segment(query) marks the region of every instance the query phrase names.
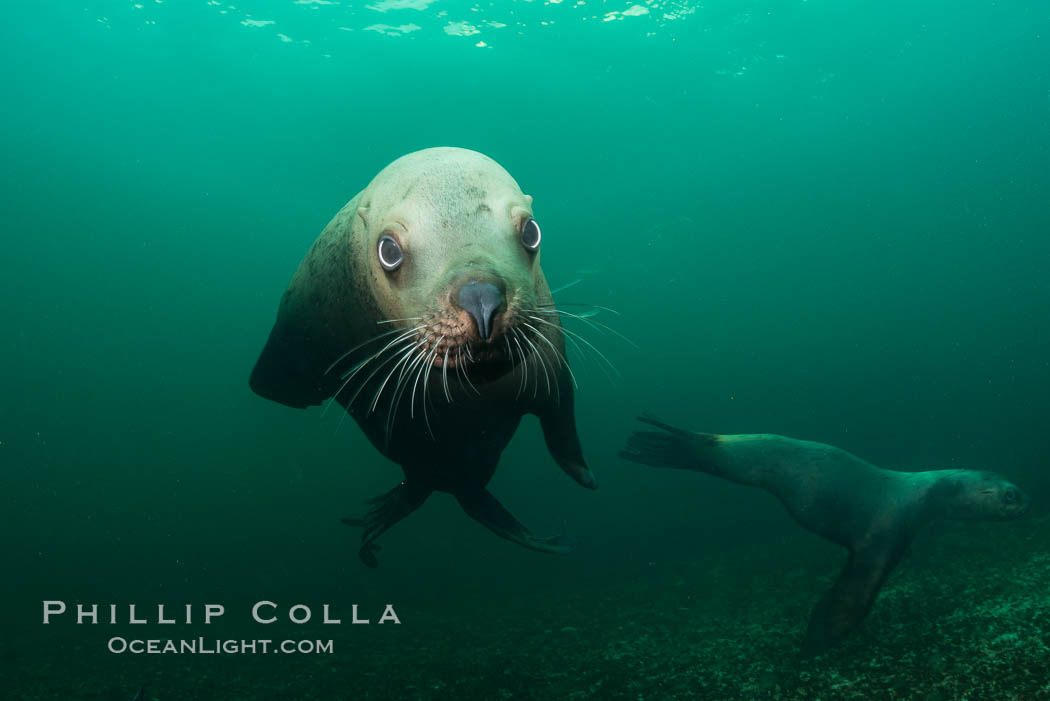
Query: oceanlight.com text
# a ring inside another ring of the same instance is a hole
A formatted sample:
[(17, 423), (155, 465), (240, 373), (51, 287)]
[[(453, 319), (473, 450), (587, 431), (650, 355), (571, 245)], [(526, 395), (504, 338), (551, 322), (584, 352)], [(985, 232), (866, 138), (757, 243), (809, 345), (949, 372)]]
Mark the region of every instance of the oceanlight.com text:
[(108, 651), (115, 654), (334, 654), (334, 645), (332, 640), (286, 640), (276, 641), (267, 639), (241, 640), (230, 639), (226, 640), (202, 637), (189, 639), (128, 639), (118, 636), (110, 639), (107, 644)]

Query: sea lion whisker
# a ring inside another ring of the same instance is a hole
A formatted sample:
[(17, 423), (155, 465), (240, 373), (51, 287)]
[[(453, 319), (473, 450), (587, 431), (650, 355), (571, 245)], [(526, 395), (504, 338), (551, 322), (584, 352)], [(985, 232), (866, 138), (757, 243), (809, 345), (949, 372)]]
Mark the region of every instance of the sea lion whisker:
[(462, 362), (462, 357), (461, 348), (457, 346), (457, 351), (455, 368), (457, 373), (457, 377), (459, 381), (461, 390), (463, 387), (463, 382), (461, 366)]
[[(527, 365), (528, 360), (530, 356), (526, 354), (523, 347), (520, 342), (520, 337), (524, 334), (516, 328), (512, 330), (516, 341), (519, 347), (520, 353), (523, 359), (523, 365)], [(533, 398), (537, 398), (539, 386), (538, 383), (539, 376), (534, 367), (533, 371), (534, 389)], [(526, 390), (527, 388), (527, 374), (526, 376)]]
[[(339, 396), (346, 388), (356, 375), (364, 369), (367, 365), (380, 356), (388, 349), (410, 336), (412, 332), (408, 331), (392, 341), (391, 341), (381, 349), (358, 364), (339, 379), (344, 380), (338, 389), (333, 393), (331, 401), (326, 405), (321, 414), (322, 418), (326, 415), (333, 402), (337, 401)], [(347, 403), (347, 408), (351, 405)], [(382, 367), (383, 363), (378, 367)]]
[(462, 352), (462, 347), (457, 346), (457, 356), (456, 369), (461, 389), (464, 389), (464, 383), (465, 369), (463, 365)]
[(372, 401), (367, 412), (367, 416), (371, 416), (379, 405), (379, 400), (382, 396), (387, 384), (398, 370), (398, 368), (404, 369), (404, 365), (419, 346), (419, 342), (405, 348), (394, 365), (379, 384), (379, 386), (376, 390), (376, 394), (372, 396)]
[(544, 314), (559, 314), (576, 319), (590, 326), (601, 333), (609, 332), (626, 342), (636, 349), (640, 349), (637, 343), (612, 327), (602, 322), (595, 320), (563, 310), (555, 309), (532, 309), (533, 312)]
[[(551, 388), (550, 379), (545, 359), (538, 348), (528, 336), (527, 332), (522, 332), (521, 335), (522, 339), (531, 347), (534, 355), (543, 371), (546, 383), (548, 397), (551, 393)], [(538, 384), (538, 374), (537, 376), (537, 386)]]
[(399, 362), (400, 367), (391, 397), (390, 405), (387, 412), (387, 418), (384, 423), (386, 439), (388, 443), (395, 419), (398, 404), (402, 389), (403, 378), (408, 374), (409, 367), (413, 365), (416, 359), (415, 354), (422, 345), (422, 342), (412, 347)]
[[(401, 346), (389, 349), (390, 353), (389, 357), (385, 358), (377, 365), (372, 370), (359, 384), (355, 393), (347, 403), (347, 407), (352, 406), (357, 395), (380, 370), (391, 362), (397, 359), (401, 353), (413, 345), (412, 341), (406, 339)], [(344, 387), (354, 377), (351, 375), (344, 384)], [(363, 364), (360, 369), (364, 369)], [(378, 357), (370, 360), (378, 359)]]
[(421, 344), (412, 349), (414, 354), (411, 360), (403, 367), (401, 372), (398, 377), (396, 386), (393, 393), (391, 407), (388, 413), (386, 425), (386, 433), (388, 441), (392, 432), (400, 402), (407, 390), (408, 384), (406, 378), (410, 376), (414, 371), (416, 366), (426, 357), (426, 350), (420, 351)]
[[(576, 339), (567, 333), (565, 328), (559, 324), (555, 324), (549, 321), (531, 314), (526, 314), (527, 317), (538, 323), (545, 324), (549, 326), (562, 335), (565, 340), (569, 343), (580, 353), (581, 357), (587, 357), (582, 347), (577, 343)], [(568, 352), (566, 349), (564, 356), (567, 363), (567, 356)]]
[[(545, 334), (541, 333), (538, 329), (527, 322), (522, 322), (522, 325), (529, 328), (552, 349), (560, 365), (564, 367), (568, 372), (573, 383), (574, 388), (578, 390), (578, 384), (566, 357), (551, 341)], [(557, 394), (560, 402), (560, 387)]]
[(427, 418), (427, 406), (428, 384), (433, 368), (433, 363), (437, 356), (437, 351), (445, 337), (443, 334), (434, 344), (426, 362), (426, 373), (423, 378), (423, 386), (422, 399), (424, 414), (424, 418), (427, 423), (429, 431), (429, 422)]
[[(522, 370), (519, 374), (519, 387), (516, 395), (516, 399), (520, 396), (523, 390), (523, 382), (525, 377), (527, 377), (527, 368), (524, 368), (524, 359), (521, 365)], [(514, 338), (514, 329), (511, 329), (510, 338)], [(520, 344), (518, 344), (518, 350), (520, 354)], [(511, 354), (515, 350), (511, 346)], [(515, 342), (517, 345), (517, 341), (515, 337)], [(508, 340), (508, 347), (510, 344)]]
[(382, 320), (375, 322), (378, 324), (386, 324), (398, 322), (403, 321), (421, 321), (424, 317), (407, 317), (403, 318), (399, 318)]
[(559, 367), (563, 364), (567, 366), (567, 362), (564, 356), (554, 345), (547, 336), (534, 326), (526, 321), (522, 321), (521, 325), (531, 331), (533, 335), (544, 341), (554, 354), (554, 355)]
[(403, 381), (408, 383), (408, 379), (412, 376), (416, 369), (418, 364), (424, 360), (428, 351), (424, 342), (417, 345), (413, 350), (413, 354), (411, 358), (402, 368), (398, 376), (398, 386)]
[(518, 336), (516, 328), (511, 328), (509, 336), (513, 339), (518, 351), (518, 355), (522, 360), (520, 367), (522, 369), (518, 386), (518, 397), (521, 397), (523, 391), (528, 388), (528, 367), (525, 363), (525, 354), (522, 349), (522, 345), (518, 340)]
[(423, 349), (423, 361), (416, 372), (416, 378), (412, 384), (412, 399), (408, 406), (408, 414), (409, 418), (415, 418), (416, 398), (416, 389), (419, 384), (420, 377), (423, 379), (423, 391), (420, 396), (423, 406), (423, 422), (426, 426), (426, 432), (430, 434), (430, 438), (434, 438), (434, 429), (430, 428), (430, 422), (426, 412), (426, 382), (430, 377), (430, 369), (434, 365), (433, 357), (437, 352), (437, 344), (435, 344), (434, 349), (428, 351)]
[(600, 333), (604, 335), (605, 331), (589, 319), (580, 315), (573, 314), (564, 310), (552, 309), (532, 309), (532, 313), (546, 314), (550, 315), (555, 314), (563, 315), (581, 321)]
[(447, 374), (448, 364), (449, 347), (446, 346), (442, 368), (442, 380), (444, 392), (447, 402), (451, 403), (452, 399), (448, 385), (448, 378)]
[(412, 384), (412, 391), (410, 399), (410, 418), (414, 418), (414, 405), (417, 386), (420, 378), (424, 370), (427, 366), (427, 358), (429, 357), (430, 351), (425, 348), (422, 352), (422, 356), (421, 361), (418, 365), (418, 370), (414, 370), (415, 374), (415, 378)]
[(393, 332), (401, 331), (401, 334), (396, 338), (388, 342), (384, 347), (355, 366), (342, 375), (340, 379), (346, 379), (348, 375), (355, 373), (362, 367), (369, 362), (379, 356), (388, 349), (406, 339), (410, 338), (414, 333), (422, 328), (422, 326), (418, 326), (410, 329), (402, 329), (396, 330)]
[(620, 312), (612, 308), (606, 306), (587, 303), (571, 302), (560, 302), (541, 303), (536, 305), (536, 307), (547, 307), (582, 306), (609, 312), (618, 316), (623, 316)]
[(371, 338), (353, 347), (349, 350), (341, 355), (327, 367), (323, 374), (327, 375), (342, 361), (356, 351), (367, 345), (390, 335), (399, 333), (403, 329), (392, 329)]
[(426, 430), (430, 432), (430, 437), (434, 438), (434, 430), (430, 425), (429, 415), (426, 409), (427, 405), (438, 410), (434, 406), (434, 402), (430, 395), (429, 383), (432, 376), (437, 375), (437, 368), (434, 367), (434, 363), (438, 360), (438, 347), (436, 344), (427, 360), (426, 373), (423, 377), (423, 420), (426, 424)]
[[(402, 367), (398, 377), (399, 383), (402, 378), (406, 377), (411, 373), (414, 368), (417, 357), (414, 357), (411, 362)], [(416, 349), (423, 348), (423, 352), (426, 352), (424, 347), (426, 342), (429, 339), (430, 335), (429, 333), (427, 336), (421, 339), (419, 343), (416, 344)]]
[(518, 352), (522, 360), (521, 365), (522, 372), (520, 378), (519, 386), (516, 398), (520, 397), (523, 390), (527, 388), (528, 370), (525, 355), (520, 343), (517, 338), (516, 329), (511, 328), (511, 333)]
[(403, 387), (402, 383), (408, 367), (414, 363), (416, 358), (413, 354), (418, 350), (418, 346), (412, 349), (413, 353), (408, 355), (412, 358), (402, 366), (401, 370), (398, 374), (388, 407), (386, 420), (384, 422), (384, 432), (387, 446), (389, 444), (398, 409), (400, 404), (400, 399), (403, 393)]
[[(584, 349), (573, 336), (567, 333), (565, 328), (559, 324), (555, 324), (536, 316), (527, 315), (529, 318), (538, 323), (545, 324), (560, 333), (565, 341), (580, 354), (581, 359), (590, 360)], [(568, 347), (567, 346), (563, 354), (566, 364), (568, 364)]]
[(345, 405), (345, 409), (335, 430), (338, 431), (346, 417), (349, 413), (357, 398), (364, 389), (372, 378), (385, 366), (399, 357), (399, 353), (403, 352), (404, 348), (398, 348), (392, 352), (391, 357), (384, 360), (376, 366), (360, 384), (350, 399)]
[[(530, 346), (531, 350), (528, 356), (532, 359), (533, 365), (534, 389), (534, 399), (538, 396), (540, 386), (539, 385), (539, 373), (536, 367), (538, 363), (540, 367), (546, 374), (546, 369), (542, 363), (542, 358), (538, 355), (533, 355), (536, 350), (534, 344), (531, 344), (523, 331), (520, 333), (522, 341)], [(547, 378), (547, 382), (549, 383), (549, 378)], [(549, 386), (548, 388), (548, 396), (549, 394)]]
[[(517, 359), (514, 356), (514, 352), (513, 347), (510, 342), (510, 333), (504, 333), (503, 338), (505, 343), (508, 359), (512, 366), (517, 363)], [(516, 396), (520, 396), (521, 388), (521, 383), (520, 385), (521, 378), (519, 373), (519, 384), (518, 391)]]
[[(476, 395), (480, 396), (481, 394), (479, 390), (475, 387), (473, 383), (469, 377), (469, 364), (463, 364), (463, 376), (466, 380), (469, 387), (473, 390)], [(469, 348), (469, 342), (465, 347), (469, 358), (470, 353)], [(461, 362), (458, 362), (457, 365), (461, 364)]]
[[(522, 365), (525, 365), (532, 356), (525, 353), (525, 347), (522, 343), (521, 332), (515, 327), (513, 331), (514, 339), (514, 343), (517, 343), (520, 349), (521, 347)], [(535, 399), (540, 393), (540, 374), (536, 372), (533, 364), (532, 371), (532, 399)], [(528, 389), (528, 382), (524, 388)]]
[(392, 375), (396, 372), (399, 366), (402, 366), (415, 350), (425, 343), (426, 337), (417, 341), (405, 350), (399, 351), (401, 354), (397, 362), (390, 370), (378, 388), (368, 411), (369, 415), (374, 412), (381, 396)]
[[(618, 378), (620, 375), (619, 371), (597, 347), (578, 332), (573, 331), (560, 324), (554, 324), (537, 317), (532, 317), (535, 321), (547, 324), (561, 331), (573, 349), (580, 354), (582, 360), (595, 362), (602, 373), (611, 383), (615, 382), (614, 378), (606, 367), (606, 364)], [(588, 349), (592, 351), (602, 362), (593, 361), (587, 352)], [(568, 350), (565, 351), (567, 365)]]
[[(415, 329), (405, 332), (399, 337), (388, 343), (384, 347), (368, 358), (361, 362), (351, 370), (343, 377), (344, 381), (339, 388), (332, 396), (332, 401), (336, 401), (341, 393), (345, 390), (354, 377), (366, 367), (370, 363), (392, 347), (410, 337)], [(322, 419), (326, 414), (332, 403), (330, 402), (322, 412)], [(377, 370), (386, 364), (386, 360), (375, 369)], [(375, 371), (366, 378), (365, 383), (371, 378)], [(352, 405), (353, 399), (345, 406), (348, 408)], [(400, 351), (394, 351), (395, 356)]]
[[(592, 343), (580, 334), (571, 330), (562, 327), (558, 327), (570, 338), (575, 337), (580, 341), (584, 343), (602, 359), (617, 376), (622, 375), (612, 362)], [(530, 317), (535, 320), (553, 326), (557, 326), (550, 322), (537, 317)]]
[[(544, 368), (546, 376), (547, 364), (551, 363), (550, 372), (555, 376), (555, 381), (553, 386), (555, 395), (555, 404), (560, 406), (560, 385), (555, 367), (553, 366), (553, 362), (557, 361), (560, 367), (561, 359), (557, 353), (557, 349), (544, 337), (540, 336), (551, 348), (555, 354), (553, 359), (546, 357), (546, 350), (537, 348), (537, 354)], [(527, 322), (522, 322), (525, 328), (532, 330), (523, 332), (527, 338), (531, 335), (539, 335), (539, 332), (532, 325)], [(550, 396), (550, 386), (548, 386), (548, 396)], [(568, 364), (564, 365), (568, 370)]]

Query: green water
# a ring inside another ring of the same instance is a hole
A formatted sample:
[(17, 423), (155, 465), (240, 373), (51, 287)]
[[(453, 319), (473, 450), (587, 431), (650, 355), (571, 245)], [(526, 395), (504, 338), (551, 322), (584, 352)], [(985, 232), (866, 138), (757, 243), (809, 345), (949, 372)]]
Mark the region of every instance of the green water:
[[(1041, 2), (502, 2), (239, 2), (12, 3), (6, 10), (0, 81), (0, 222), (0, 523), (4, 536), (0, 697), (35, 699), (127, 699), (143, 684), (154, 699), (565, 698), (1050, 698), (1049, 620), (1045, 602), (1050, 382), (1050, 14)], [(595, 357), (574, 357), (580, 439), (601, 487), (592, 493), (567, 480), (546, 452), (536, 420), (527, 417), (505, 453), (490, 489), (536, 533), (571, 532), (580, 545), (564, 558), (529, 552), (492, 536), (441, 494), (383, 537), (382, 567), (369, 571), (355, 557), (358, 534), (338, 522), (401, 477), (335, 409), (298, 411), (256, 397), (246, 383), (294, 267), (331, 216), (396, 156), (438, 144), (464, 146), (494, 157), (532, 197), (543, 231), (543, 268), (553, 287), (581, 280), (556, 299), (615, 308), (601, 317), (639, 346), (581, 328), (620, 372), (610, 380)], [(1032, 514), (1012, 524), (938, 525), (920, 538), (857, 637), (825, 660), (794, 661), (809, 610), (840, 566), (841, 550), (797, 527), (769, 495), (695, 474), (652, 471), (616, 457), (637, 415), (645, 410), (700, 431), (781, 434), (836, 444), (889, 469), (969, 467), (1002, 471), (1033, 496)], [(253, 601), (343, 606), (357, 601), (375, 620), (386, 602), (396, 605), (401, 626), (278, 626), (291, 637), (338, 638), (333, 655), (215, 657), (108, 654), (105, 642), (130, 626), (40, 624), (42, 600), (106, 604), (227, 604), (224, 623), (137, 627), (138, 637), (273, 637), (246, 617)]]

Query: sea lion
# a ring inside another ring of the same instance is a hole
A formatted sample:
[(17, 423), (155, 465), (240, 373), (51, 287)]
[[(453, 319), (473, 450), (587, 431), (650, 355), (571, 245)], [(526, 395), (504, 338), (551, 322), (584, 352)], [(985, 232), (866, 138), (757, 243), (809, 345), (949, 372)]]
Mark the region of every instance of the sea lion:
[(457, 148), (431, 148), (403, 156), (387, 166), (334, 216), (302, 261), (282, 299), (275, 324), (250, 377), (251, 388), (263, 397), (300, 409), (333, 398), (356, 420), (376, 449), (402, 467), (405, 478), (393, 489), (369, 502), (375, 506), (363, 517), (343, 521), (364, 528), (359, 556), (367, 566), (377, 566), (375, 538), (420, 506), (434, 490), (452, 493), (468, 514), (502, 537), (538, 551), (562, 553), (571, 549), (567, 537), (538, 538), (529, 532), (485, 489), (524, 413), (539, 417), (548, 450), (558, 465), (583, 487), (597, 486), (582, 453), (574, 416), (574, 382), (566, 360), (562, 330), (540, 262), (541, 229), (533, 215), (532, 200), (499, 164), (478, 152)]
[(858, 627), (870, 609), (880, 589), (921, 527), (936, 518), (994, 521), (1014, 520), (1026, 512), (1030, 498), (1015, 485), (993, 472), (953, 469), (908, 473), (882, 469), (830, 445), (765, 434), (719, 435), (686, 431), (644, 416), (638, 419), (664, 431), (634, 431), (620, 455), (625, 459), (643, 464), (705, 472), (738, 483), (763, 488), (779, 498), (796, 522), (806, 529), (849, 549), (848, 560), (837, 581), (813, 609), (802, 650), (803, 656), (811, 656), (829, 649)]

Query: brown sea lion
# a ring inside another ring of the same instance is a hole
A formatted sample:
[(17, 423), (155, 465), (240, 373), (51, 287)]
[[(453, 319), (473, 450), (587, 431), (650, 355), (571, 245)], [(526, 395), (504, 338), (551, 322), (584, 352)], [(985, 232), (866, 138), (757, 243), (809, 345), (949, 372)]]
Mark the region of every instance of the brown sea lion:
[(500, 165), (480, 153), (458, 148), (432, 148), (406, 155), (387, 166), (332, 219), (302, 261), (282, 299), (275, 324), (249, 381), (253, 390), (264, 397), (301, 409), (333, 397), (358, 423), (374, 446), (403, 469), (404, 480), (392, 490), (370, 501), (375, 505), (363, 518), (343, 519), (347, 524), (364, 527), (360, 556), (366, 565), (377, 566), (375, 538), (420, 506), (434, 490), (452, 493), (469, 515), (501, 536), (535, 550), (560, 553), (571, 549), (566, 537), (539, 538), (530, 533), (485, 489), (503, 452), (525, 413), (538, 416), (549, 452), (562, 469), (586, 488), (597, 486), (582, 454), (574, 417), (574, 382), (566, 360), (562, 331), (547, 282), (540, 266), (541, 229), (533, 215), (532, 200)]
[(908, 473), (881, 469), (833, 446), (766, 434), (718, 435), (683, 430), (643, 416), (638, 419), (663, 430), (632, 433), (621, 457), (643, 464), (704, 472), (738, 483), (763, 488), (779, 498), (796, 522), (806, 529), (850, 550), (848, 560), (837, 581), (818, 603), (811, 616), (802, 651), (803, 656), (818, 654), (833, 646), (858, 627), (868, 613), (880, 589), (921, 527), (935, 518), (993, 521), (1015, 520), (1027, 511), (1030, 498), (1015, 485), (993, 472), (955, 469)]

